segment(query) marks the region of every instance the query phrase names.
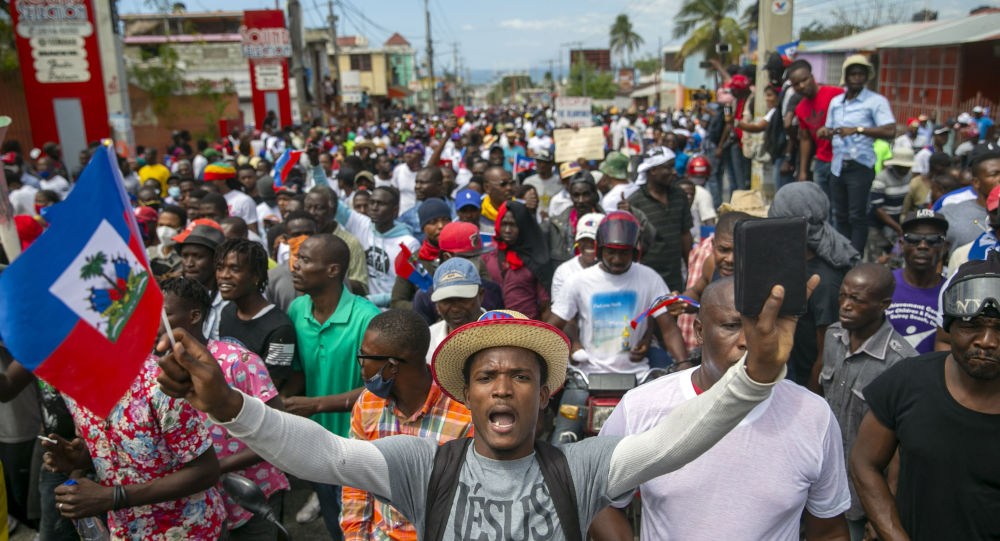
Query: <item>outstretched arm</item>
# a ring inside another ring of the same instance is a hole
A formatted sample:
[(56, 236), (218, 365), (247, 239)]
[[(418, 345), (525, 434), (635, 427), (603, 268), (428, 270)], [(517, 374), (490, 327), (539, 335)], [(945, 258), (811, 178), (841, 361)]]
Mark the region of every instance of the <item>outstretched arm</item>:
[(231, 435), (244, 442), (265, 460), (286, 471), (304, 479), (329, 484), (352, 486), (370, 492), (379, 497), (391, 499), (388, 467), (383, 456), (371, 442), (344, 439), (331, 433), (315, 422), (268, 407), (260, 400), (243, 394), (228, 385), (217, 363), (205, 348), (182, 329), (174, 329), (177, 344), (171, 349), (166, 337), (162, 337), (157, 347), (158, 351), (170, 351), (158, 361), (162, 371), (158, 379), (163, 392), (172, 397), (185, 399), (198, 410), (208, 413), (212, 420), (227, 429)]

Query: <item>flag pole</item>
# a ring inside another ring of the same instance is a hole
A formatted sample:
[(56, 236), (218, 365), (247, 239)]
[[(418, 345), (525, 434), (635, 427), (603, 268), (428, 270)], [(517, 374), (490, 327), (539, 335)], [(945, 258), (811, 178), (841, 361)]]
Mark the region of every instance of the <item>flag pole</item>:
[(176, 342), (173, 334), (173, 330), (170, 324), (167, 316), (165, 312), (165, 308), (161, 308), (161, 318), (163, 323), (172, 348), (176, 346)]
[[(21, 246), (14, 221), (14, 210), (9, 199), (9, 192), (3, 169), (0, 167), (0, 240), (9, 263), (13, 262), (21, 254)], [(9, 116), (0, 116), (0, 144), (4, 140), (6, 132), (12, 121)]]

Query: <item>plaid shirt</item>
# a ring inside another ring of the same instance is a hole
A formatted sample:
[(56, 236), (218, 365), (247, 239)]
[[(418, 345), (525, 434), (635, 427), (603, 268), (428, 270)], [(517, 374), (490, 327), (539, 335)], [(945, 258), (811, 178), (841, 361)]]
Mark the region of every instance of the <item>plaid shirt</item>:
[[(688, 271), (686, 288), (691, 288), (696, 284), (701, 276), (704, 263), (708, 258), (712, 256), (713, 250), (714, 235), (703, 240), (695, 247), (691, 250), (688, 260)], [(678, 317), (677, 322), (686, 346), (687, 350), (691, 351), (698, 346), (697, 339), (694, 329), (694, 322), (696, 318), (696, 314), (684, 314)]]
[[(473, 433), (471, 414), (464, 405), (449, 398), (433, 382), (423, 407), (409, 418), (404, 418), (391, 399), (381, 399), (366, 390), (360, 396), (352, 409), (350, 434), (351, 438), (369, 441), (390, 436), (402, 434), (435, 439), (441, 444), (457, 438), (472, 437)], [(344, 486), (342, 500), (341, 527), (347, 541), (368, 540), (394, 540), (417, 541), (417, 535), (413, 525), (403, 517), (401, 513), (386, 503), (376, 501), (370, 493)]]

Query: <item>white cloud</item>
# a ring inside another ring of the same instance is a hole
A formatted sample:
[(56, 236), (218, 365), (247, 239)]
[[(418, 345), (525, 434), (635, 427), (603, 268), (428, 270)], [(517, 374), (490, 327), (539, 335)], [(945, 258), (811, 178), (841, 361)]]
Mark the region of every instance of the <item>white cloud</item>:
[(464, 24), (459, 28), (463, 31), (471, 31), (475, 28), (470, 24)]
[(542, 30), (548, 28), (552, 28), (558, 21), (532, 20), (526, 20), (518, 18), (499, 21), (499, 27), (516, 30)]

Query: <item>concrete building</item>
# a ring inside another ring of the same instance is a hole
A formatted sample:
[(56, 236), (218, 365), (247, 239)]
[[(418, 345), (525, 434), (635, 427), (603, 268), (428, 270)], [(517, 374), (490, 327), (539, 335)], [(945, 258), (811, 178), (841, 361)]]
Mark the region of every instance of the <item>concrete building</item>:
[[(416, 71), (415, 50), (408, 41), (398, 33), (394, 33), (381, 47), (371, 47), (364, 36), (346, 36), (338, 37), (339, 57), (339, 67), (343, 81), (344, 103), (358, 103), (361, 92), (366, 92), (370, 103), (380, 107), (387, 107), (391, 100), (396, 100), (397, 105), (407, 107), (413, 106), (416, 101), (410, 90), (410, 83), (417, 80)], [(334, 52), (331, 44), (326, 48), (332, 65)]]
[(940, 122), (955, 118), (962, 112), (968, 112), (975, 106), (988, 107), (993, 120), (998, 122), (997, 111), (1000, 95), (996, 87), (995, 67), (1000, 61), (1000, 10), (993, 10), (962, 18), (888, 25), (806, 48), (796, 56), (810, 61), (817, 79), (829, 84), (839, 85), (842, 65), (846, 55), (858, 53), (866, 54), (876, 67), (876, 76), (871, 86), (889, 100), (897, 121), (924, 114)]
[[(235, 89), (239, 99), (239, 108), (247, 125), (254, 122), (251, 95), (250, 73), (247, 60), (243, 57), (239, 30), (243, 16), (243, 11), (218, 11), (214, 12), (184, 12), (160, 14), (121, 14), (120, 18), (124, 24), (123, 51), (127, 68), (137, 64), (154, 65), (159, 63), (160, 45), (169, 44), (177, 55), (178, 65), (182, 70), (184, 80), (192, 84), (202, 79), (215, 82), (221, 87), (228, 82)], [(292, 84), (293, 102), (295, 90)]]

